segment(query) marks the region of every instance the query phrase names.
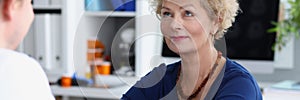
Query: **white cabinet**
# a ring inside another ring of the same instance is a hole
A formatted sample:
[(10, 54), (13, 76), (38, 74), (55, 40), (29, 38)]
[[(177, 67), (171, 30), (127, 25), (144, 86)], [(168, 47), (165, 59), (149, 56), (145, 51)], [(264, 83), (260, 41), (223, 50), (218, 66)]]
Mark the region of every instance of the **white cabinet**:
[[(75, 72), (80, 76), (84, 76), (87, 65), (86, 57), (87, 49), (87, 39), (91, 37), (98, 37), (104, 44), (108, 44), (106, 47), (106, 55), (111, 55), (113, 51), (116, 55), (121, 55), (122, 51), (114, 51), (116, 47), (121, 47), (125, 45), (117, 44), (121, 37), (120, 33), (124, 32), (125, 29), (132, 28), (134, 29), (134, 35), (135, 39), (133, 41), (134, 47), (135, 61), (134, 65), (131, 60), (124, 63), (132, 62), (134, 66), (136, 76), (142, 76), (153, 68), (152, 67), (150, 62), (154, 55), (153, 47), (154, 49), (157, 41), (161, 41), (161, 36), (159, 32), (159, 25), (158, 20), (155, 15), (150, 13), (149, 0), (136, 0), (135, 12), (131, 11), (128, 12), (124, 11), (84, 11), (85, 0), (61, 0), (61, 4), (57, 3), (50, 5), (35, 5), (33, 6), (36, 13), (36, 20), (45, 18), (43, 23), (34, 22), (28, 34), (20, 46), (18, 50), (27, 54), (33, 57), (40, 62), (48, 77), (51, 82), (55, 82), (62, 74), (71, 74)], [(119, 59), (112, 62), (116, 69), (120, 68), (121, 65)], [(43, 32), (35, 33), (36, 29), (41, 29), (44, 28)], [(118, 58), (120, 57), (116, 56), (111, 59)]]
[[(122, 32), (127, 29), (130, 28), (134, 29), (134, 38), (133, 43), (136, 45), (131, 45), (135, 52), (134, 51), (135, 56), (134, 67), (136, 76), (142, 76), (152, 69), (150, 62), (154, 55), (153, 50), (157, 41), (161, 41), (161, 36), (159, 32), (159, 26), (157, 17), (149, 12), (149, 7), (148, 0), (136, 0), (136, 11), (132, 11), (128, 12), (124, 11), (118, 11), (114, 12), (110, 11), (84, 11), (84, 0), (61, 0), (61, 5), (34, 5), (34, 10), (39, 12), (35, 14), (37, 19), (46, 17), (45, 23), (41, 25), (35, 25), (36, 22), (34, 22), (30, 31), (21, 45), (18, 50), (24, 52), (33, 57), (40, 62), (48, 77), (51, 82), (56, 82), (59, 77), (63, 74), (71, 74), (75, 72), (80, 76), (84, 76), (86, 68), (88, 67), (86, 56), (87, 50), (87, 38), (96, 37), (105, 44), (107, 44), (105, 50), (106, 55), (117, 55), (111, 58), (116, 69), (123, 65), (118, 59), (126, 51), (115, 51), (117, 47), (125, 47), (119, 44)], [(40, 29), (45, 28), (42, 33), (34, 33), (35, 29)], [(48, 62), (44, 62), (44, 57), (49, 58)], [(52, 17), (59, 20), (52, 21)], [(56, 29), (52, 29), (51, 27), (57, 27)], [(127, 34), (125, 38), (129, 38)], [(128, 63), (133, 61), (128, 61)]]
[(136, 15), (137, 13), (136, 20), (136, 46), (135, 50), (136, 54), (136, 72), (136, 76), (141, 77), (143, 76), (153, 69), (153, 67), (157, 67), (155, 60), (156, 60), (157, 56), (160, 56), (159, 52), (162, 48), (156, 48), (162, 46), (156, 46), (161, 44), (162, 40), (162, 35), (160, 31), (159, 21), (157, 17), (156, 15), (155, 17), (154, 11), (151, 11), (149, 3), (149, 0), (137, 0), (136, 4), (137, 2), (136, 8), (137, 6)]
[(35, 17), (34, 21), (31, 26), (30, 30), (25, 38), (18, 48), (17, 51), (23, 52), (36, 59), (40, 63), (47, 75), (50, 82), (56, 82), (59, 77), (63, 74), (68, 73), (74, 73), (74, 68), (72, 63), (73, 57), (73, 50), (72, 45), (73, 47), (74, 36), (80, 16), (83, 12), (83, 6), (84, 2), (81, 0), (33, 0), (33, 8), (35, 13)]
[[(110, 55), (115, 71), (125, 65), (135, 65), (133, 69), (135, 70), (135, 76), (143, 76), (153, 68), (151, 64), (151, 59), (155, 56), (156, 52), (153, 48), (155, 48), (158, 43), (156, 42), (161, 41), (162, 36), (159, 31), (159, 21), (154, 14), (150, 13), (149, 0), (135, 0), (136, 4), (135, 12), (129, 11), (86, 11), (81, 19), (76, 36), (75, 43), (81, 45), (75, 45), (76, 51), (75, 56), (75, 61), (76, 65), (81, 66), (87, 66), (85, 58), (86, 52), (86, 39), (90, 37), (96, 37), (106, 45), (105, 55)], [(133, 28), (135, 31), (135, 37), (133, 41), (134, 45), (130, 44), (133, 50), (134, 46), (134, 54), (135, 62), (136, 63), (132, 64), (132, 60), (130, 56), (125, 56), (125, 58), (122, 58), (124, 54), (129, 51), (124, 50), (120, 50), (117, 48), (122, 47), (121, 41), (120, 43), (123, 32), (129, 28)], [(77, 67), (78, 71), (84, 70), (84, 68)], [(82, 75), (84, 72), (77, 72)], [(127, 60), (124, 63), (124, 59)]]
[[(82, 17), (79, 25), (78, 26), (78, 30), (75, 37), (75, 42), (74, 49), (76, 53), (74, 53), (74, 59), (77, 73), (82, 76), (84, 76), (85, 71), (84, 70), (89, 67), (87, 63), (86, 57), (87, 49), (87, 40), (90, 38), (95, 38), (95, 37), (99, 40), (105, 45), (104, 56), (105, 57), (111, 58), (113, 68), (111, 69), (119, 69), (121, 66), (126, 65), (130, 65), (127, 63), (132, 62), (134, 62), (131, 58), (129, 62), (129, 55), (125, 57), (128, 57), (127, 61), (123, 61), (122, 57), (124, 57), (123, 54), (129, 54), (129, 51), (119, 51), (119, 47), (123, 44), (120, 44), (122, 40), (121, 37), (121, 33), (129, 29), (134, 30), (134, 31), (126, 36), (131, 35), (132, 35), (133, 38), (136, 32), (135, 33), (135, 20), (136, 13), (131, 11), (129, 12), (121, 11), (123, 12), (103, 11), (86, 11)], [(133, 45), (131, 43), (127, 44), (129, 45), (134, 49)], [(132, 41), (134, 40), (132, 37)], [(131, 57), (133, 57), (133, 55), (130, 56)]]

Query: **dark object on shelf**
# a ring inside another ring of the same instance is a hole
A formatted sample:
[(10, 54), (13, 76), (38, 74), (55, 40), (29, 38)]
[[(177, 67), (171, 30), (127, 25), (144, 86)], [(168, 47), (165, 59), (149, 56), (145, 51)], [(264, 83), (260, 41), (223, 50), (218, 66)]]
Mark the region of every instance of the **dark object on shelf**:
[(54, 14), (61, 14), (61, 9), (34, 9), (34, 13), (37, 14), (43, 14), (47, 13)]

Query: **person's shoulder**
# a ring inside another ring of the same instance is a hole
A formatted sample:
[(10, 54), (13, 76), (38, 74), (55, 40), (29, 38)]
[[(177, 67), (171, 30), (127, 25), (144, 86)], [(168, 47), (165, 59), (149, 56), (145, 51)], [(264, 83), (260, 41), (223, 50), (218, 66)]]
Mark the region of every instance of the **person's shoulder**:
[(11, 50), (0, 49), (0, 66), (1, 68), (6, 70), (7, 71), (11, 71), (12, 73), (25, 74), (21, 76), (27, 76), (30, 78), (45, 78), (46, 75), (45, 74), (42, 68), (39, 63), (32, 58), (28, 56), (25, 54), (21, 53)]
[[(10, 50), (0, 49), (0, 65), (1, 71), (0, 69), (1, 74), (0, 78), (4, 88), (11, 90), (12, 91), (6, 91), (8, 95), (9, 94), (13, 94), (18, 96), (23, 99), (30, 98), (35, 100), (39, 100), (33, 98), (37, 98), (46, 100), (52, 100), (54, 99), (52, 95), (48, 80), (45, 73), (44, 72), (39, 64), (33, 59), (24, 54), (14, 51)], [(27, 90), (32, 90), (32, 92), (31, 93), (24, 91)], [(33, 95), (31, 94), (36, 94), (37, 93), (40, 95)], [(11, 98), (13, 97), (9, 97), (7, 98)]]
[(143, 86), (143, 88), (148, 87), (150, 87), (158, 83), (164, 79), (164, 78), (169, 76), (175, 73), (177, 67), (176, 65), (180, 62), (178, 62), (171, 64), (167, 65), (163, 63), (156, 67), (151, 71), (139, 80), (136, 85), (141, 86)]
[[(44, 71), (38, 62), (36, 61), (32, 58), (22, 53), (21, 53), (11, 50), (0, 49), (0, 65), (1, 69), (4, 69), (1, 71), (6, 71), (2, 73), (12, 74), (12, 76), (14, 76), (24, 77), (28, 79), (32, 82), (42, 81), (43, 82), (48, 82), (48, 80)], [(17, 77), (15, 78), (19, 79)], [(14, 74), (16, 75), (13, 75)]]
[(231, 75), (240, 74), (245, 75), (250, 77), (251, 75), (247, 69), (243, 66), (235, 61), (232, 60), (228, 58), (226, 58), (225, 71), (225, 72), (227, 75)]
[[(255, 86), (257, 86), (257, 83), (255, 79), (247, 69), (245, 68), (240, 64), (235, 61), (231, 60), (228, 57), (226, 60), (225, 70), (223, 80), (223, 85), (228, 83), (235, 82), (231, 80), (233, 80), (247, 80), (242, 82), (250, 82), (249, 84), (251, 84)], [(240, 83), (235, 83), (238, 84)], [(241, 82), (243, 81), (239, 81)]]
[(175, 62), (171, 64), (167, 65), (167, 71), (170, 72), (174, 73), (175, 71), (177, 73), (178, 68), (181, 63), (181, 61), (177, 61), (179, 62)]
[(151, 71), (147, 74), (145, 75), (148, 76), (152, 76), (154, 75), (156, 77), (160, 76), (160, 77), (171, 74), (177, 73), (178, 66), (180, 63), (180, 61), (176, 62), (166, 65), (165, 63), (163, 63), (156, 67)]
[(176, 74), (174, 73), (177, 73), (176, 69), (179, 62), (178, 62), (171, 64), (167, 65), (165, 64), (161, 64), (157, 67), (156, 67), (151, 71), (143, 77), (138, 81), (137, 80), (136, 84), (127, 91), (126, 94), (123, 95), (122, 99), (130, 99), (128, 98), (135, 99), (141, 99), (141, 100), (146, 98), (149, 99), (156, 99), (160, 98), (165, 95), (167, 95), (163, 93), (169, 93), (173, 87), (173, 85), (172, 81), (174, 81), (176, 77)]
[(3, 56), (15, 56), (13, 57), (18, 56), (25, 56), (25, 54), (18, 52), (13, 50), (0, 48), (0, 54)]
[(247, 69), (246, 69), (240, 64), (227, 58), (226, 60), (224, 76), (221, 84), (218, 91), (218, 94), (215, 99), (222, 98), (225, 100), (242, 100), (240, 99), (247, 100), (261, 100), (261, 93), (258, 85), (255, 79)]
[(0, 60), (2, 64), (14, 65), (27, 66), (40, 66), (37, 61), (36, 61), (32, 58), (23, 53), (17, 52), (12, 50), (4, 49), (0, 49)]

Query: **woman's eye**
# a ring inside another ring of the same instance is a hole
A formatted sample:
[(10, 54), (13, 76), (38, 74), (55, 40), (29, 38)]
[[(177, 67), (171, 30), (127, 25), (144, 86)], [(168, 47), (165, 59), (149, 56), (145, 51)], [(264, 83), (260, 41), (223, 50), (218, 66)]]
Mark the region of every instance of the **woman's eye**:
[(190, 17), (194, 15), (189, 11), (185, 11), (185, 16), (186, 16)]
[(163, 12), (162, 16), (163, 15), (165, 17), (171, 17), (171, 13), (167, 12)]

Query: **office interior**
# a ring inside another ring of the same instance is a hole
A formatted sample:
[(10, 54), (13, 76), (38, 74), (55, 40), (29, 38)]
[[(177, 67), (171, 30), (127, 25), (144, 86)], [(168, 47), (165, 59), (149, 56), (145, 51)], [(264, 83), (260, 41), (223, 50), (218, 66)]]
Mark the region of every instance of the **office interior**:
[[(177, 56), (169, 52), (163, 42), (163, 37), (160, 31), (159, 20), (150, 7), (148, 0), (33, 0), (33, 6), (35, 14), (35, 19), (27, 35), (17, 50), (26, 54), (34, 58), (40, 63), (47, 75), (51, 85), (51, 89), (57, 100), (117, 100), (141, 77), (162, 63), (168, 64), (180, 60)], [(267, 33), (266, 30), (272, 27), (271, 21), (278, 21), (279, 4), (287, 0), (239, 0), (241, 4), (241, 9), (243, 10), (237, 18), (237, 21), (220, 42), (216, 44), (226, 56), (235, 60), (245, 66), (254, 76), (262, 89), (265, 100), (277, 100), (279, 98), (289, 98), (289, 100), (296, 100), (300, 95), (300, 89), (276, 90), (272, 88), (275, 84), (287, 81), (296, 83), (300, 81), (300, 39), (292, 38), (280, 52), (271, 50), (276, 37), (276, 33)], [(65, 87), (60, 84), (61, 77), (65, 76), (74, 77), (74, 74), (86, 84), (79, 84), (69, 87)], [(91, 80), (96, 81), (91, 85), (87, 85)]]

